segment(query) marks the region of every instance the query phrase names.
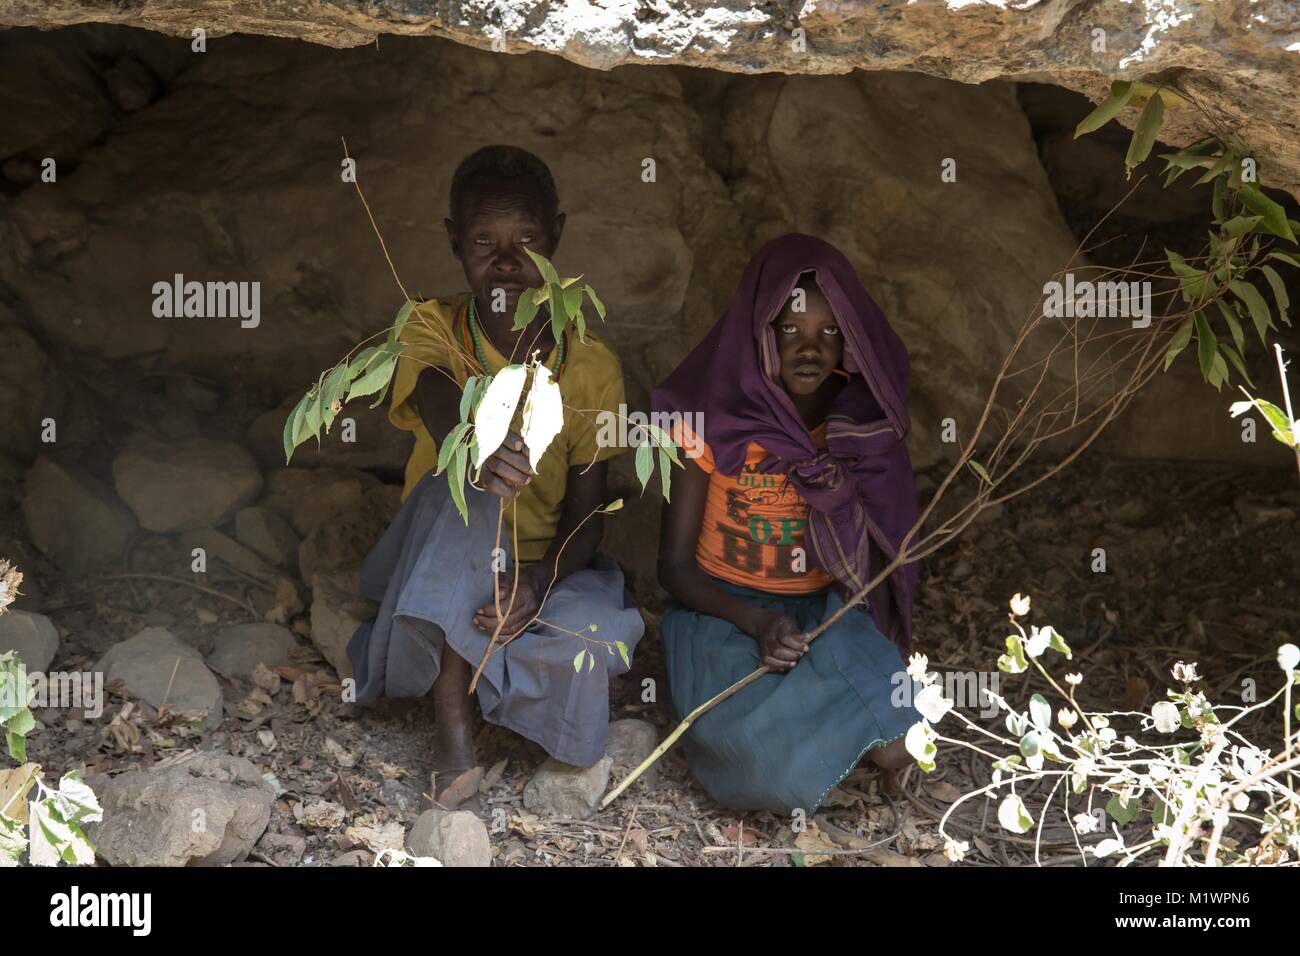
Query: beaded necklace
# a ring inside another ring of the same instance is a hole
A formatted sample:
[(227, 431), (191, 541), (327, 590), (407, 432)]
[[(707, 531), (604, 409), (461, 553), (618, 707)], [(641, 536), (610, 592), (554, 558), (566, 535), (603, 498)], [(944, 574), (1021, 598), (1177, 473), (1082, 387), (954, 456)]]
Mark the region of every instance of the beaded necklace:
[[(490, 368), (482, 338), (484, 334), (481, 329), (476, 313), (474, 297), (472, 293), (468, 299), (466, 317), (476, 356), (482, 368), (485, 372)], [(554, 366), (555, 378), (558, 379), (565, 360), (567, 336), (562, 333), (556, 348), (556, 360)]]

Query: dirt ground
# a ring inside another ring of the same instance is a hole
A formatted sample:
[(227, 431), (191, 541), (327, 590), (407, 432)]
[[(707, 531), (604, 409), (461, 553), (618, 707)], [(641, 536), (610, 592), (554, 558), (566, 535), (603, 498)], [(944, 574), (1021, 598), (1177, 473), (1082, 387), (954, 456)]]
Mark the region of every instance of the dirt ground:
[[(1120, 462), (1093, 452), (1053, 482), (981, 517), (953, 548), (924, 560), (916, 617), (917, 646), (936, 670), (992, 672), (1006, 632), (1006, 600), (1017, 591), (1033, 596), (1033, 623), (1054, 625), (1076, 651), (1068, 669), (1085, 673), (1080, 700), (1101, 710), (1145, 710), (1164, 695), (1174, 660), (1198, 661), (1210, 700), (1228, 702), (1246, 677), (1272, 688), (1276, 647), (1300, 633), (1300, 591), (1297, 580), (1300, 486), (1294, 472)], [(268, 831), (301, 838), (302, 858), (256, 850), (253, 861), (271, 865), (369, 865), (373, 854), (342, 835), (345, 827), (398, 821), (408, 828), (418, 813), (413, 798), (428, 787), (432, 710), (428, 702), (390, 702), (371, 712), (340, 703), (326, 665), (303, 645), (304, 659), (271, 701), (240, 706), (253, 689), (224, 682), (227, 718), (218, 730), (200, 733), (136, 700), (123, 715), (124, 698), (111, 692), (104, 714), (96, 722), (63, 710), (37, 714), (47, 726), (29, 739), (29, 755), (52, 776), (82, 765), (93, 787), (96, 776), (150, 765), (193, 748), (243, 755), (281, 784)], [(522, 808), (522, 788), (545, 755), (539, 748), (497, 727), (484, 727), (478, 745), (490, 770), (483, 790), (488, 811), (505, 809), (491, 835), (497, 865), (691, 866), (946, 865), (936, 821), (956, 797), (990, 781), (988, 762), (952, 745), (941, 746), (936, 773), (907, 770), (900, 794), (889, 795), (874, 768), (850, 774), (801, 834), (772, 813), (735, 813), (712, 802), (694, 781), (678, 751), (663, 759), (653, 788), (640, 783), (591, 821), (540, 820)], [(87, 667), (109, 646), (154, 623), (212, 631), (248, 621), (248, 612), (226, 598), (159, 579), (82, 581), (42, 578), (44, 611), (67, 633), (54, 667)], [(611, 719), (637, 716), (667, 733), (671, 723), (655, 610), (630, 672), (611, 687)], [(949, 830), (972, 844), (963, 866), (1032, 863), (1034, 835), (1012, 836), (997, 826), (995, 802), (976, 798), (954, 815)], [(1063, 814), (1049, 814), (1038, 853), (1046, 865), (1077, 865), (1078, 857)], [(297, 820), (292, 805), (322, 799), (343, 805), (348, 823), (332, 830), (315, 829)], [(1017, 705), (1044, 686), (1029, 675), (1002, 676), (1000, 692)], [(135, 553), (136, 572), (176, 566), (144, 545)], [(236, 596), (248, 582), (209, 573), (208, 587)], [(1275, 747), (1281, 732), (1262, 718), (1254, 742)], [(641, 702), (644, 677), (657, 680), (657, 702)], [(1022, 795), (1036, 817), (1042, 796), (1031, 789)], [(1106, 572), (1092, 570), (1095, 548), (1105, 550)], [(937, 476), (922, 475), (923, 503)]]

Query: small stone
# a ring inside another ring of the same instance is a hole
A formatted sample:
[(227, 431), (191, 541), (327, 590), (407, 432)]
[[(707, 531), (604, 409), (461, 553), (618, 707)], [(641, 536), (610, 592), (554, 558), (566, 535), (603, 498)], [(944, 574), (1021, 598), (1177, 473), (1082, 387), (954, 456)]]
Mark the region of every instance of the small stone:
[(271, 669), (291, 663), (290, 652), (298, 643), (286, 628), (266, 623), (251, 623), (223, 629), (215, 638), (215, 649), (207, 658), (207, 665), (223, 677), (251, 680), (255, 670), (260, 663)]
[(382, 801), (398, 816), (404, 816), (417, 813), (421, 805), (422, 796), (416, 789), (395, 779), (385, 779), (381, 788)]
[(492, 849), (487, 827), (477, 815), (468, 811), (447, 811), (432, 809), (420, 814), (407, 838), (407, 848), (413, 855), (434, 858), (447, 867), (491, 867)]
[(174, 713), (206, 711), (205, 726), (212, 727), (219, 725), (223, 717), (221, 688), (198, 651), (179, 640), (168, 630), (154, 627), (143, 630), (130, 639), (114, 645), (95, 665), (94, 670), (103, 672), (106, 684), (119, 679), (129, 693), (146, 701), (156, 708), (166, 703)]
[(294, 866), (301, 862), (305, 852), (306, 843), (305, 838), (289, 834), (275, 833), (268, 833), (263, 834), (256, 847), (258, 851), (281, 866)]
[(209, 625), (217, 623), (219, 619), (218, 615), (206, 608), (199, 608), (195, 610), (196, 619), (201, 623)]
[(274, 795), (250, 760), (221, 753), (196, 752), (167, 767), (130, 771), (108, 779), (97, 778), (94, 786), (104, 812), (102, 822), (86, 825), (87, 834), (99, 858), (114, 866), (149, 866), (224, 865), (244, 859), (269, 824)]
[(190, 555), (195, 548), (202, 548), (207, 562), (217, 560), (252, 577), (270, 584), (276, 581), (278, 576), (274, 568), (255, 553), (215, 528), (205, 528), (186, 532), (180, 536), (181, 547)]
[(37, 672), (46, 673), (59, 647), (59, 634), (53, 623), (46, 616), (10, 608), (0, 615), (0, 654), (15, 650), (25, 670), (29, 673)]
[(549, 757), (524, 788), (523, 801), (525, 808), (544, 817), (566, 817), (584, 819), (593, 815), (608, 787), (613, 760), (607, 754), (590, 768), (575, 767)]
[(236, 536), (239, 542), (271, 563), (280, 567), (296, 568), (300, 541), (287, 519), (269, 507), (263, 506), (250, 506), (240, 510), (235, 517)]

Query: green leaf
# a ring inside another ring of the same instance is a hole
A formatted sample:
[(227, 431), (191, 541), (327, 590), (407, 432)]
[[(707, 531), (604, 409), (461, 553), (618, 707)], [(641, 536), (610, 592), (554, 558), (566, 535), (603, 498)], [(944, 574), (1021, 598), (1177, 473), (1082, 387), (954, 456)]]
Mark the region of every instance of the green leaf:
[(1189, 316), (1179, 327), (1174, 334), (1171, 340), (1170, 346), (1165, 356), (1164, 369), (1168, 369), (1172, 362), (1185, 348), (1190, 341), (1193, 328), (1194, 318)]
[(464, 485), (469, 449), (464, 445), (459, 445), (453, 454), (448, 478), (450, 491), (454, 503), (465, 525), (468, 526), (468, 511), (464, 495)]
[(1289, 306), (1289, 297), (1284, 282), (1278, 274), (1271, 266), (1261, 264), (1260, 268), (1272, 289), (1279, 311), (1279, 315), (1284, 322), (1290, 325), (1287, 313)]
[(561, 280), (553, 265), (549, 260), (529, 249), (524, 250), (537, 267), (543, 278), (548, 284), (561, 285)]
[(1220, 346), (1220, 350), (1228, 359), (1245, 381), (1253, 387), (1253, 383), (1250, 378), (1247, 372), (1242, 358), (1238, 350), (1232, 346), (1225, 343)]
[(1271, 251), (1266, 258), (1270, 258), (1285, 262), (1295, 267), (1300, 268), (1300, 259), (1294, 255), (1276, 251)]
[(1224, 219), (1229, 208), (1227, 183), (1223, 178), (1219, 178), (1214, 181), (1212, 193), (1212, 211), (1215, 223), (1221, 223)]
[(1074, 135), (1076, 139), (1083, 134), (1096, 130), (1112, 119), (1127, 105), (1133, 94), (1133, 85), (1130, 81), (1112, 81), (1109, 96), (1077, 125)]
[(10, 756), (19, 763), (25, 763), (27, 759), (26, 744), (25, 737), (17, 733), (11, 729), (7, 731), (7, 745)]
[(671, 462), (665, 449), (659, 445), (658, 450), (659, 467), (661, 482), (661, 489), (665, 502), (670, 501), (670, 480)]
[(585, 653), (585, 649), (579, 651), (575, 656), (572, 661), (575, 672), (580, 673), (583, 660)]
[(478, 380), (478, 376), (470, 375), (467, 379), (463, 386), (461, 399), (459, 405), (459, 417), (462, 422), (468, 422), (470, 410), (472, 409), (475, 389)]
[(1296, 237), (1288, 221), (1283, 207), (1265, 195), (1256, 183), (1245, 183), (1238, 193), (1238, 198), (1252, 212), (1262, 217), (1262, 225), (1267, 232), (1295, 243)]
[(1291, 427), (1283, 410), (1272, 403), (1261, 399), (1255, 399), (1254, 403), (1257, 408), (1267, 418), (1273, 433), (1273, 437), (1289, 447), (1292, 443), (1290, 437)]
[(322, 391), (322, 414), (326, 431), (329, 431), (336, 414), (333, 408), (334, 403), (341, 400), (348, 378), (349, 366), (345, 363), (337, 366), (326, 376)]
[(1233, 309), (1223, 298), (1217, 298), (1215, 302), (1226, 322), (1238, 352), (1244, 352), (1244, 334)]
[(301, 441), (297, 436), (305, 418), (305, 407), (309, 397), (305, 394), (294, 407), (286, 420), (283, 433), (283, 442), (286, 465), (291, 461), (292, 452)]
[(637, 477), (644, 492), (653, 469), (652, 446), (648, 443), (644, 443), (638, 446), (635, 457), (635, 465)]
[(1257, 224), (1262, 221), (1263, 216), (1240, 216), (1234, 217), (1223, 224), (1222, 229), (1229, 237), (1238, 238), (1243, 235), (1252, 232)]
[(322, 423), (321, 392), (314, 388), (305, 410), (304, 425), (307, 436), (318, 436)]
[(1198, 345), (1198, 361), (1203, 376), (1207, 381), (1211, 381), (1214, 364), (1214, 359), (1217, 355), (1217, 339), (1210, 326), (1203, 312), (1198, 310), (1194, 315)]
[(384, 350), (384, 346), (374, 345), (364, 349), (355, 356), (348, 365), (348, 380), (353, 379), (367, 368), (372, 363), (376, 356), (380, 355)]
[(1227, 185), (1223, 173), (1228, 172), (1234, 168), (1233, 158), (1231, 154), (1225, 153), (1214, 162), (1208, 169), (1193, 185), (1201, 185), (1213, 180), (1217, 183), (1221, 182)]
[(626, 644), (621, 641), (616, 641), (615, 646), (625, 666), (630, 669), (630, 660)]
[(1108, 814), (1121, 825), (1129, 824), (1139, 816), (1140, 808), (1137, 800), (1132, 800), (1128, 802), (1123, 802), (1119, 799), (1119, 795), (1113, 795), (1108, 802), (1105, 809)]
[(350, 387), (348, 393), (348, 401), (363, 396), (370, 395), (385, 389), (390, 382), (396, 363), (396, 355), (385, 358), (372, 366), (356, 381)]
[(590, 652), (587, 652), (587, 669), (589, 674), (594, 667), (595, 660), (594, 655), (590, 654)]
[(1049, 626), (1045, 629), (1050, 631), (1049, 647), (1054, 650), (1062, 654), (1068, 659), (1072, 659), (1072, 652), (1062, 635)]
[(439, 449), (436, 465), (435, 474), (441, 474), (446, 468), (450, 462), (451, 456), (460, 445), (471, 426), (469, 422), (461, 421), (447, 435)]
[(592, 303), (599, 317), (603, 322), (606, 318), (606, 309), (602, 301), (597, 295), (594, 289), (589, 285), (584, 285), (583, 290)]
[(520, 296), (518, 301), (512, 330), (517, 331), (526, 328), (535, 318), (541, 302), (537, 294), (538, 290), (525, 290)]
[(1192, 317), (1188, 315), (1169, 342), (1169, 351), (1165, 351), (1165, 372), (1169, 371), (1169, 367), (1183, 350), (1187, 348), (1187, 343), (1192, 341)]
[(681, 466), (681, 461), (677, 454), (677, 447), (675, 443), (662, 429), (652, 423), (647, 423), (646, 427), (651, 436), (653, 444), (666, 451), (675, 465)]
[(1267, 331), (1273, 325), (1267, 305), (1262, 296), (1254, 286), (1248, 282), (1241, 280), (1232, 280), (1229, 284), (1229, 288), (1240, 298), (1247, 307), (1262, 343), (1267, 344), (1266, 335)]
[(1146, 160), (1149, 155), (1162, 123), (1164, 104), (1159, 92), (1155, 92), (1149, 99), (1141, 115), (1131, 140), (1125, 163), (1127, 169), (1131, 170)]
[(992, 484), (991, 479), (986, 469), (978, 462), (972, 459), (967, 462), (968, 465), (985, 483)]
[(997, 664), (999, 670), (1013, 674), (1021, 673), (1027, 669), (1028, 665), (1021, 639), (1018, 635), (1008, 635), (1005, 641), (1007, 652), (999, 657)]
[(407, 300), (400, 308), (391, 327), (387, 341), (391, 345), (397, 342), (411, 314), (416, 307), (416, 303)]

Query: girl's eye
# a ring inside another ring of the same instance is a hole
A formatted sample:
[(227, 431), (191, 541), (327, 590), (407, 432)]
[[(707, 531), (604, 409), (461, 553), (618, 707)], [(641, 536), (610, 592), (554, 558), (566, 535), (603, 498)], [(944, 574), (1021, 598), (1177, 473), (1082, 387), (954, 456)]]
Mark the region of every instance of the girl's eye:
[(780, 331), (784, 334), (790, 335), (797, 333), (797, 327), (792, 324), (785, 324), (780, 327)]
[(829, 326), (822, 331), (829, 336), (839, 335), (839, 330), (837, 326)]
[(521, 244), (527, 244), (533, 242), (535, 238), (533, 234), (529, 233), (523, 235), (520, 240)]

